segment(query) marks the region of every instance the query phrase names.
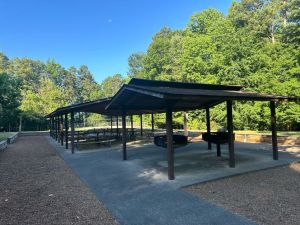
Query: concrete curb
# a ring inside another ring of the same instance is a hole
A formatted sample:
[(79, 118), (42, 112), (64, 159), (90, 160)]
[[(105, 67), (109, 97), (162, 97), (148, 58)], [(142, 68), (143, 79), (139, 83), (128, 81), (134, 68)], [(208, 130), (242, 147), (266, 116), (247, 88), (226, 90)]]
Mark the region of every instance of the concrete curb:
[(17, 133), (16, 134), (12, 136), (7, 138), (7, 143), (10, 144), (11, 144), (16, 141), (16, 140), (19, 136), (19, 132)]
[(21, 131), (23, 132), (19, 132), (19, 136), (45, 136), (49, 135), (49, 131)]
[(7, 140), (3, 140), (5, 141), (1, 141), (0, 144), (0, 151), (4, 151), (7, 147), (8, 143), (7, 144)]

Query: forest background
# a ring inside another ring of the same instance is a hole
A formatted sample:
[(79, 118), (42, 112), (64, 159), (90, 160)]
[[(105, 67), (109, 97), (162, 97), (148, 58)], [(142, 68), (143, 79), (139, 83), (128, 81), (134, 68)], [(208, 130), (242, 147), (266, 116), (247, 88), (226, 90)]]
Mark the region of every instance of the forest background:
[[(11, 131), (20, 129), (25, 130), (40, 130), (47, 129), (47, 123), (44, 117), (57, 108), (77, 103), (113, 96), (122, 85), (126, 83), (132, 78), (216, 84), (244, 85), (244, 90), (288, 96), (300, 96), (300, 0), (244, 0), (237, 2), (233, 2), (226, 16), (215, 9), (211, 8), (192, 15), (186, 27), (180, 30), (175, 30), (165, 27), (155, 34), (146, 52), (133, 53), (128, 59), (128, 73), (111, 75), (98, 84), (87, 66), (65, 68), (53, 59), (44, 62), (27, 58), (15, 58), (9, 59), (4, 53), (0, 53), (0, 130)], [(268, 102), (234, 102), (234, 121), (235, 129), (242, 130), (269, 130), (270, 113)], [(280, 130), (300, 130), (300, 103), (282, 103), (277, 106), (278, 125)], [(76, 117), (77, 123), (83, 126), (98, 126), (108, 119), (104, 116), (93, 114), (82, 114)], [(226, 111), (224, 103), (212, 108), (211, 114), (212, 128), (225, 126)], [(201, 109), (189, 113), (189, 119), (188, 124), (190, 129), (203, 129), (205, 125), (205, 114)], [(174, 113), (174, 123), (183, 124), (183, 118), (182, 113)], [(164, 120), (164, 115), (157, 115), (155, 124), (160, 127)], [(145, 116), (145, 123), (149, 122), (149, 117)]]

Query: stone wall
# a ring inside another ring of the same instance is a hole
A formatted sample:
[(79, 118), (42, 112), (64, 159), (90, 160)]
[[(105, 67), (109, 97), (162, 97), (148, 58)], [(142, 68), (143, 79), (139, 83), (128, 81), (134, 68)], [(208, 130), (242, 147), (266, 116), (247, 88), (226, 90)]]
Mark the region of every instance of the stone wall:
[(2, 151), (6, 149), (7, 147), (7, 143), (8, 145), (7, 140), (3, 140), (5, 141), (0, 141), (0, 151)]

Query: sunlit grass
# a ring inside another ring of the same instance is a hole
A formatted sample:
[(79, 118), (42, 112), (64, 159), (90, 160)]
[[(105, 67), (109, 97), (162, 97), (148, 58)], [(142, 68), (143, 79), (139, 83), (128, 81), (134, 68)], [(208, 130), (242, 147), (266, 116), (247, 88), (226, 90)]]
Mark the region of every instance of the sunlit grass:
[(6, 140), (8, 138), (16, 134), (18, 132), (0, 132), (0, 141)]

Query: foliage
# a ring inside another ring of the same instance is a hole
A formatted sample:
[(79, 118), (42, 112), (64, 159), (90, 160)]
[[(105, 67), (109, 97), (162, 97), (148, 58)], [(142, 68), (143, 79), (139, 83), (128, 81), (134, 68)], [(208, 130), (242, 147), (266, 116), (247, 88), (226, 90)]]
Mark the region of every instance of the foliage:
[(4, 129), (4, 127), (8, 127), (8, 130), (10, 130), (10, 127), (13, 122), (15, 122), (17, 116), (19, 112), (18, 107), (20, 103), (20, 93), (19, 89), (20, 83), (18, 79), (14, 77), (10, 76), (6, 74), (0, 74), (0, 130)]
[[(44, 116), (59, 107), (100, 98), (113, 96), (123, 84), (127, 83), (129, 79), (134, 77), (147, 79), (220, 84), (233, 84), (245, 86), (245, 90), (266, 93), (290, 96), (300, 96), (300, 17), (299, 0), (242, 0), (233, 2), (227, 16), (212, 8), (193, 14), (185, 28), (174, 31), (167, 27), (163, 27), (153, 38), (145, 53), (133, 53), (128, 59), (128, 70), (127, 77), (117, 74), (108, 77), (98, 84), (87, 66), (65, 68), (52, 59), (44, 62), (27, 58), (17, 58), (9, 59), (4, 53), (0, 53), (0, 126), (7, 130), (11, 127), (17, 127), (19, 117), (29, 121), (41, 121)], [(234, 107), (234, 121), (235, 129), (244, 130), (269, 130), (269, 102), (235, 102)], [(278, 125), (281, 130), (300, 130), (300, 108), (299, 103), (277, 104)], [(212, 130), (226, 125), (226, 115), (225, 104), (219, 104), (211, 110)], [(194, 129), (205, 129), (205, 114), (202, 109), (189, 113), (189, 128)], [(92, 124), (105, 117), (83, 113), (79, 118), (85, 124)], [(174, 121), (178, 124), (183, 124), (183, 113), (174, 113)], [(159, 114), (155, 116), (158, 125), (163, 126), (165, 119), (165, 114)], [(151, 116), (145, 116), (144, 122), (149, 123)], [(137, 116), (133, 119), (138, 121)]]
[[(208, 9), (192, 15), (186, 29), (173, 31), (166, 27), (161, 29), (153, 38), (143, 58), (143, 68), (139, 68), (143, 77), (148, 79), (220, 84), (230, 84), (243, 85), (249, 91), (289, 96), (300, 96), (300, 82), (299, 19), (299, 0), (286, 1), (278, 0), (244, 0), (233, 2), (226, 16), (214, 9)], [(234, 123), (236, 129), (246, 129), (265, 130), (269, 129), (269, 104), (265, 102), (243, 102), (234, 104)], [(300, 129), (299, 117), (300, 109), (299, 103), (290, 103), (288, 104), (278, 104), (277, 109), (279, 128), (285, 130)], [(211, 119), (215, 122), (214, 127), (226, 126), (225, 104), (215, 106), (211, 113)], [(189, 127), (201, 129), (205, 127), (205, 114), (199, 110), (190, 113)], [(175, 120), (182, 120), (182, 116), (178, 114), (173, 116)]]
[(129, 68), (128, 75), (129, 78), (138, 78), (142, 77), (143, 62), (145, 55), (144, 53), (138, 52), (140, 53), (135, 53), (129, 56), (128, 60), (128, 64)]
[(102, 83), (101, 86), (101, 93), (102, 97), (112, 97), (121, 87), (124, 83), (125, 82), (121, 74), (115, 74), (115, 75), (107, 77)]

